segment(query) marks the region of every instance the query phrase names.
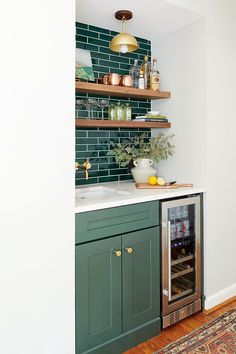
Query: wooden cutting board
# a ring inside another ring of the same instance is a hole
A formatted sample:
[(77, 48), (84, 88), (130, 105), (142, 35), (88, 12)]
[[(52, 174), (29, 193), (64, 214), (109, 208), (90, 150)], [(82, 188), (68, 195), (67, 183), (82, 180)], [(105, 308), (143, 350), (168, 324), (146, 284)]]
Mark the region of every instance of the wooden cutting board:
[(147, 183), (136, 183), (136, 188), (141, 189), (175, 189), (183, 187), (193, 187), (193, 184), (177, 184), (177, 183), (170, 185), (165, 185), (161, 186), (157, 185), (151, 185)]

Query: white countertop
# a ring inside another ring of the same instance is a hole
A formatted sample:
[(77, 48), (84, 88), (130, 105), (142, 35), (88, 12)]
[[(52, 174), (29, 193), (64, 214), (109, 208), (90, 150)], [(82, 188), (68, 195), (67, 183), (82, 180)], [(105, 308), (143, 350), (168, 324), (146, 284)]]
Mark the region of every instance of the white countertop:
[[(88, 185), (76, 188), (75, 193), (75, 213), (79, 213), (96, 210), (127, 205), (150, 201), (159, 200), (192, 194), (207, 192), (205, 187), (195, 186), (190, 188), (164, 189), (137, 189), (133, 181), (129, 181), (127, 182), (115, 182), (109, 183)], [(108, 189), (106, 188), (112, 189), (113, 194), (108, 194), (103, 196), (103, 188)], [(94, 193), (94, 197), (89, 197), (89, 193), (86, 192), (95, 190), (98, 191)]]

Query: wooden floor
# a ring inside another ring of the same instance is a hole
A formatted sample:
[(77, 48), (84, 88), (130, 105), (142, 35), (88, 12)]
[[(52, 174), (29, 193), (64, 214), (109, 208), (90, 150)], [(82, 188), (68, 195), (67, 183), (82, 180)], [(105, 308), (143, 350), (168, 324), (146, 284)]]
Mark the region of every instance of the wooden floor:
[(153, 338), (125, 352), (125, 354), (152, 354), (154, 351), (159, 349), (187, 334), (191, 332), (201, 326), (213, 319), (230, 310), (231, 309), (236, 307), (236, 301), (233, 302), (212, 313), (207, 315), (202, 312), (200, 312), (162, 331), (160, 335)]

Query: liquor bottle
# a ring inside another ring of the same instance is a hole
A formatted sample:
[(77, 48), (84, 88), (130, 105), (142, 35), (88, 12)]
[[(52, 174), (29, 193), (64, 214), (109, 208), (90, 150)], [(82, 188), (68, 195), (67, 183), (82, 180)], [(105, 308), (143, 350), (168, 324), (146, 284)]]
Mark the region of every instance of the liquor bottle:
[(151, 90), (158, 91), (160, 87), (160, 79), (159, 72), (157, 66), (157, 58), (153, 58), (153, 64), (152, 69), (150, 75), (150, 88)]
[(144, 87), (145, 89), (149, 89), (150, 87), (150, 70), (151, 72), (150, 63), (148, 61), (148, 56), (145, 56), (144, 59), (144, 61), (142, 65), (141, 70), (143, 71), (144, 75)]
[(130, 69), (130, 74), (132, 78), (132, 87), (134, 88), (138, 88), (139, 86), (139, 71), (138, 60), (136, 59), (134, 60), (134, 64)]
[(142, 70), (140, 70), (139, 79), (139, 87), (137, 88), (141, 89), (144, 89), (145, 88), (144, 79), (144, 75)]

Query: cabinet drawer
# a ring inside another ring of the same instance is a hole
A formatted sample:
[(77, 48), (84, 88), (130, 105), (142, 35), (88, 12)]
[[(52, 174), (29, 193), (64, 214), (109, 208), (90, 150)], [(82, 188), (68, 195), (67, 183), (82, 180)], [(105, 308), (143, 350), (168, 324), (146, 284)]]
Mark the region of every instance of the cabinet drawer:
[(111, 236), (159, 225), (159, 204), (156, 200), (152, 202), (142, 203), (107, 209), (76, 214), (75, 219), (75, 240), (76, 244)]

